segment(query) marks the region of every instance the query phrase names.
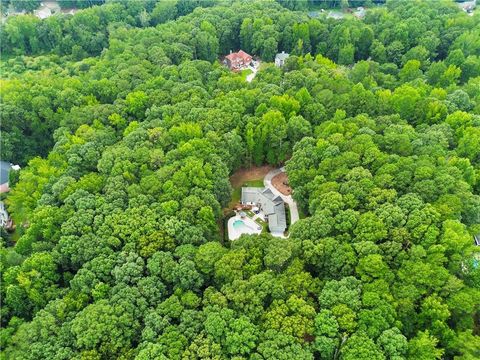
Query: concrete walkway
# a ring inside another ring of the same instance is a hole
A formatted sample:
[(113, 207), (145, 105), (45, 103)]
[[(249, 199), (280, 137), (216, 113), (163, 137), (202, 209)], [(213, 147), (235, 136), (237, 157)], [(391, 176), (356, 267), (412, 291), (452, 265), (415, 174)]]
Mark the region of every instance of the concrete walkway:
[(251, 82), (255, 77), (258, 70), (260, 66), (260, 62), (256, 61), (255, 60), (253, 67), (251, 64), (248, 68), (253, 72), (251, 74), (247, 75), (246, 80), (247, 82)]
[(293, 199), (291, 195), (284, 195), (277, 190), (272, 184), (272, 178), (286, 170), (283, 166), (282, 168), (273, 170), (268, 173), (267, 174), (264, 179), (264, 186), (272, 191), (276, 195), (280, 196), (289, 206), (291, 218), (290, 226), (299, 220), (299, 215), (297, 205)]

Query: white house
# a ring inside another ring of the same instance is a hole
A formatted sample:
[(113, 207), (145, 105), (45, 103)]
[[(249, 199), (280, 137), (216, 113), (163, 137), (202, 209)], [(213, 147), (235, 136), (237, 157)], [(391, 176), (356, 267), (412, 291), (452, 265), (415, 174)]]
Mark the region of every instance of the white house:
[(278, 53), (275, 58), (275, 65), (278, 67), (283, 67), (287, 58), (289, 57), (289, 54), (284, 51), (281, 52), (283, 53)]

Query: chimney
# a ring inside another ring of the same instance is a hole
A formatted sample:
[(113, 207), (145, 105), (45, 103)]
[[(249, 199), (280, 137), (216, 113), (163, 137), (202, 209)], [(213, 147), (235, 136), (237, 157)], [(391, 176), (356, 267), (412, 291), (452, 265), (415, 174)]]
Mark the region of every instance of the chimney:
[(232, 50), (230, 50), (230, 54), (232, 54)]

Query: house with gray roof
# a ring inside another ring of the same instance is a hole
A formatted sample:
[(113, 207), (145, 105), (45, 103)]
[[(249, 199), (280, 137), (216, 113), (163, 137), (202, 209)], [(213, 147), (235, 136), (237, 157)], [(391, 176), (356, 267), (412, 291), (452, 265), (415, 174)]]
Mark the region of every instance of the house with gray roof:
[(11, 164), (5, 161), (0, 161), (0, 184), (8, 183), (9, 177), (9, 173), (11, 166)]
[(283, 67), (287, 58), (289, 57), (289, 54), (284, 51), (281, 52), (283, 53), (280, 53), (276, 54), (275, 61), (275, 65), (278, 67)]
[(0, 161), (0, 193), (8, 192), (10, 190), (8, 182), (9, 182), (9, 174), (11, 170), (18, 170), (21, 168), (17, 165), (13, 165), (5, 161)]
[(242, 187), (241, 202), (244, 205), (250, 205), (257, 206), (266, 216), (268, 223), (269, 229), (272, 234), (283, 235), (287, 227), (285, 208), (284, 200), (279, 196), (275, 196), (271, 190), (267, 188), (251, 187)]

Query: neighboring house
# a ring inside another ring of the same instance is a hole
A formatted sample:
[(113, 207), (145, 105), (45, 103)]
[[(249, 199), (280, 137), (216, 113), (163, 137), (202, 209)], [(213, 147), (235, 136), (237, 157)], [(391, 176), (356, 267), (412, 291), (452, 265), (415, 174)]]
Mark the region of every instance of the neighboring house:
[(358, 7), (356, 12), (354, 14), (357, 18), (362, 19), (365, 17), (366, 13), (366, 12), (365, 8), (361, 7)]
[(4, 161), (0, 161), (0, 193), (8, 192), (10, 190), (8, 182), (9, 180), (9, 174), (10, 170), (18, 170), (21, 168), (17, 165), (13, 165), (9, 163)]
[(283, 53), (278, 53), (275, 58), (275, 65), (278, 67), (283, 67), (287, 58), (289, 57), (289, 54), (284, 51), (281, 52)]
[(461, 1), (463, 2), (457, 1), (457, 5), (464, 11), (468, 14), (472, 16), (475, 8), (476, 6), (476, 0), (471, 0), (473, 1)]
[(285, 206), (283, 199), (279, 196), (275, 196), (270, 189), (253, 187), (242, 187), (241, 203), (245, 205), (252, 205), (256, 206), (266, 215), (270, 232), (274, 234), (283, 234), (287, 228)]
[(224, 63), (232, 70), (240, 70), (248, 68), (252, 62), (252, 56), (248, 54), (242, 50), (239, 50), (239, 51), (235, 53), (231, 53), (225, 57)]
[(34, 11), (34, 15), (40, 19), (45, 19), (51, 16), (52, 16), (52, 12), (50, 8), (46, 7), (42, 7)]

